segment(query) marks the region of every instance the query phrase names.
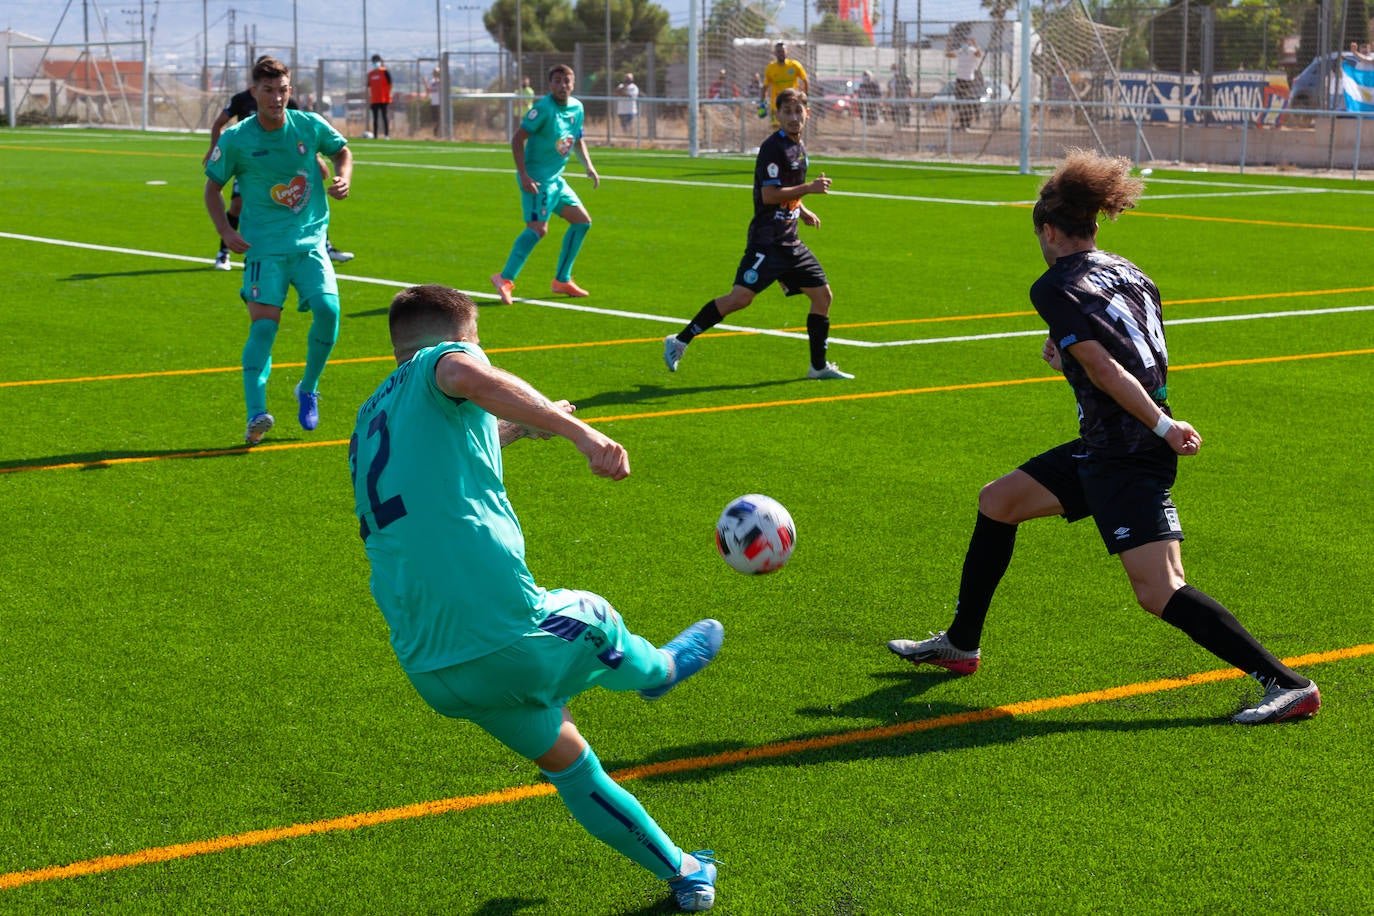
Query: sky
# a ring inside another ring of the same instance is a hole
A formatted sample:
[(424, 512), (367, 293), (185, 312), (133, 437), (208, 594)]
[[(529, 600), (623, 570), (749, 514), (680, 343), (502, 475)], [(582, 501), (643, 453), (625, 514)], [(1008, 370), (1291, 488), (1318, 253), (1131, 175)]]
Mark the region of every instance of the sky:
[[(223, 61), (233, 15), (235, 40), (243, 41), (245, 26), (258, 47), (279, 51), (291, 47), (294, 30), (299, 42), (298, 62), (309, 65), (319, 58), (357, 58), (377, 53), (392, 61), (435, 56), (441, 33), (446, 47), (454, 51), (494, 51), (495, 45), (481, 25), (481, 15), (493, 0), (436, 0), (400, 0), (103, 0), (0, 0), (0, 29), (10, 29), (61, 43), (82, 43), (87, 21), (91, 40), (102, 40), (102, 20), (107, 26), (110, 41), (138, 39), (141, 21), (152, 30), (154, 60), (191, 71), (199, 67), (203, 37), (208, 34), (211, 61)], [(928, 18), (959, 19), (984, 17), (976, 0), (924, 0), (924, 15)], [(882, 6), (875, 23), (882, 32), (890, 29), (890, 12), (897, 2), (903, 20), (913, 21), (921, 0), (869, 0)], [(693, 0), (654, 0), (668, 12), (672, 27), (686, 27)], [(802, 30), (805, 0), (784, 0), (779, 21), (783, 27)], [(363, 35), (364, 8), (367, 19), (366, 52)], [(807, 19), (815, 20), (814, 6)]]

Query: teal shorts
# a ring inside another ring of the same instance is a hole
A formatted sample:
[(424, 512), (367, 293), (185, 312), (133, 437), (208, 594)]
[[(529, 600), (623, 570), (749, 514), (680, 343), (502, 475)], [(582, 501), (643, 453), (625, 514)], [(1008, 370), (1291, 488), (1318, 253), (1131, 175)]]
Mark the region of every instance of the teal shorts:
[(553, 178), (540, 181), (538, 191), (532, 194), (521, 189), (521, 195), (524, 221), (547, 223), (552, 215), (559, 215), (567, 207), (582, 207), (582, 203), (561, 174)]
[(670, 672), (666, 654), (645, 639), (628, 631), (621, 617), (605, 599), (589, 592), (559, 589), (544, 593), (548, 616), (513, 645), (473, 660), (432, 672), (407, 674), (424, 701), (442, 715), (471, 721), (527, 759), (537, 759), (553, 747), (563, 722), (562, 710), (573, 697), (596, 685), (618, 692), (661, 686)]
[(338, 286), (333, 267), (323, 244), (313, 249), (290, 255), (254, 258), (250, 249), (246, 257), (241, 295), (245, 302), (255, 302), (280, 308), (286, 301), (289, 286), (295, 286), (301, 311), (307, 310), (307, 304), (322, 294), (337, 294)]

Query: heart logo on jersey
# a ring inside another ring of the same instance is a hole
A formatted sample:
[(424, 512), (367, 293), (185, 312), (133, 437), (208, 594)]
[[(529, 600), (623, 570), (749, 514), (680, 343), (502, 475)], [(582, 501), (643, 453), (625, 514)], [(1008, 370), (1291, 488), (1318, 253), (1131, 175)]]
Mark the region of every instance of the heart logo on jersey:
[(270, 195), (275, 202), (290, 209), (295, 210), (299, 209), (308, 192), (308, 184), (305, 176), (296, 176), (287, 184), (278, 184), (273, 186), (270, 191)]

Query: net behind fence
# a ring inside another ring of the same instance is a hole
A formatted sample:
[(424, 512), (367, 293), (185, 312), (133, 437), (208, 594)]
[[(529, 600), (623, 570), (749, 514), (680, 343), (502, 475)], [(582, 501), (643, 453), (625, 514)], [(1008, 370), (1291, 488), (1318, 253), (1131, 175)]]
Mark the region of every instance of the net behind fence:
[[(390, 137), (506, 143), (529, 101), (517, 91), (525, 79), (542, 96), (549, 67), (568, 63), (577, 73), (576, 93), (587, 109), (587, 140), (594, 145), (748, 153), (771, 130), (770, 117), (759, 115), (760, 81), (779, 38), (807, 71), (813, 116), (807, 142), (813, 154), (1013, 161), (1058, 157), (1066, 146), (1088, 146), (1145, 160), (1340, 168), (1359, 162), (1365, 114), (1374, 110), (1374, 62), (1349, 51), (1369, 42), (1369, 16), (1361, 0), (1282, 6), (1219, 7), (1193, 0), (1156, 4), (1088, 6), (1083, 0), (1041, 0), (1023, 24), (1015, 8), (997, 1), (975, 11), (944, 0), (902, 6), (900, 17), (881, 11), (871, 38), (862, 28), (841, 29), (830, 12), (800, 30), (780, 0), (722, 0), (703, 9), (694, 68), (685, 43), (579, 41), (559, 50), (450, 52), (387, 62), (394, 79)], [(246, 62), (231, 66), (231, 47), (212, 73), (150, 73), (138, 42), (12, 47), (5, 110), (14, 123), (53, 123), (205, 130), (231, 94), (249, 83)], [(326, 59), (300, 64), (293, 77), (297, 99), (356, 138), (374, 127), (369, 118), (365, 58)], [(956, 78), (958, 47), (974, 40), (981, 51), (972, 92)], [(624, 94), (632, 73), (638, 99)]]

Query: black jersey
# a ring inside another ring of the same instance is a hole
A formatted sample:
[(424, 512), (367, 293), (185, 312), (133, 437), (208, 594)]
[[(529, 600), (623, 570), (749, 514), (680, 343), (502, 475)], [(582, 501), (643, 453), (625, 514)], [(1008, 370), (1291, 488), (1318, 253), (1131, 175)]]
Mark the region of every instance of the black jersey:
[(1165, 409), (1168, 358), (1159, 293), (1154, 283), (1130, 261), (1109, 252), (1091, 250), (1059, 258), (1031, 287), (1030, 298), (1035, 308), (1048, 325), (1050, 336), (1061, 353), (1064, 373), (1075, 394), (1079, 408), (1081, 438), (1091, 453), (1130, 454), (1158, 449), (1164, 441), (1092, 383), (1083, 367), (1069, 354), (1068, 347), (1085, 340), (1096, 340)]
[[(250, 90), (244, 90), (233, 95), (224, 110), (225, 114), (241, 122), (254, 115), (257, 110), (257, 103)], [(289, 98), (286, 105), (287, 109), (299, 110), (299, 106), (294, 98)]]
[(807, 160), (804, 144), (799, 140), (793, 140), (781, 129), (768, 137), (761, 146), (757, 155), (753, 189), (754, 215), (749, 228), (748, 248), (758, 250), (774, 245), (794, 246), (800, 243), (797, 226), (801, 211), (801, 202), (799, 198), (772, 205), (763, 203), (762, 188), (766, 186), (793, 187), (806, 182)]

